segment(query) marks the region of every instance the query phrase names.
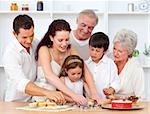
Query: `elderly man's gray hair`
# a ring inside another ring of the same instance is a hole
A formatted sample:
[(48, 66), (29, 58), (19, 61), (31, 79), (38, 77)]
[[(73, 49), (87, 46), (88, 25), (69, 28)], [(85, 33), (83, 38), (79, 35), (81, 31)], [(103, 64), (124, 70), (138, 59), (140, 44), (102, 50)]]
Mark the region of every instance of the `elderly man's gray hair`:
[(96, 20), (96, 25), (98, 22), (98, 17), (94, 11), (90, 9), (86, 9), (82, 11), (79, 13), (79, 14), (77, 19), (81, 17), (80, 16), (84, 15), (88, 16), (92, 18), (95, 18)]

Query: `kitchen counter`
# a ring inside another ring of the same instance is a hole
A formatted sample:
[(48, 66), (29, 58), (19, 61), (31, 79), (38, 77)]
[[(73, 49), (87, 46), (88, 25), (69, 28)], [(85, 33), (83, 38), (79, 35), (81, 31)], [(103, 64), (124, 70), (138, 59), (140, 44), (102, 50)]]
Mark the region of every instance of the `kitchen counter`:
[(146, 102), (141, 104), (144, 105), (144, 109), (140, 110), (130, 110), (122, 111), (114, 110), (102, 109), (98, 111), (94, 110), (96, 111), (73, 111), (57, 112), (47, 112), (33, 111), (19, 110), (15, 108), (17, 107), (26, 106), (27, 104), (28, 103), (18, 102), (0, 102), (0, 114), (56, 114), (54, 113), (59, 114), (78, 114), (76, 113), (81, 114), (149, 114), (150, 112), (150, 102)]

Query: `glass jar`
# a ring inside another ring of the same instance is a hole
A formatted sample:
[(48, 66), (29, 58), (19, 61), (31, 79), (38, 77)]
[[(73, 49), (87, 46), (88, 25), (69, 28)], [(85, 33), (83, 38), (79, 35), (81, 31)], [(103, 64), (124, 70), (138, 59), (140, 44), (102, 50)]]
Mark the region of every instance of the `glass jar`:
[(18, 7), (17, 3), (11, 3), (10, 10), (13, 11), (18, 11)]
[(22, 11), (29, 11), (29, 5), (27, 4), (22, 4)]
[(38, 1), (37, 4), (37, 11), (43, 11), (43, 6), (44, 8), (43, 4), (43, 1)]
[(132, 3), (128, 3), (128, 10), (129, 12), (133, 12), (134, 10), (134, 4)]

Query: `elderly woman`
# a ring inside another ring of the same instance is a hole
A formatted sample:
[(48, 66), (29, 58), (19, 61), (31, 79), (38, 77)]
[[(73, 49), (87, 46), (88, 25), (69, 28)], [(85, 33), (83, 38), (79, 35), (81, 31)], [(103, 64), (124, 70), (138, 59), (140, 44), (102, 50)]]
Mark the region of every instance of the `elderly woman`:
[(137, 43), (137, 34), (132, 31), (124, 29), (123, 29), (117, 33), (115, 37), (113, 42), (114, 46), (113, 49), (114, 60), (116, 64), (118, 69), (118, 73), (121, 81), (121, 88), (117, 95), (126, 97), (131, 96), (137, 96), (141, 98), (143, 98), (145, 97), (144, 88), (144, 73), (142, 68), (138, 62), (132, 55), (133, 52), (136, 47)]

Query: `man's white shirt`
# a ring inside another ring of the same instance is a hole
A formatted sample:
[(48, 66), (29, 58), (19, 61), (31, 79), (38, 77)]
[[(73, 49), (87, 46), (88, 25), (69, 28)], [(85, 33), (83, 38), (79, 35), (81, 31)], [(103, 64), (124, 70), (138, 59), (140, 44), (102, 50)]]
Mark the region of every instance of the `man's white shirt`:
[(31, 81), (35, 81), (36, 75), (36, 68), (35, 53), (36, 43), (35, 45), (33, 41), (33, 44), (30, 49), (30, 55), (27, 51), (17, 40), (15, 37), (10, 44), (6, 47), (6, 50), (3, 57), (3, 62), (5, 73), (7, 80), (7, 84), (5, 96), (5, 101), (27, 101), (32, 97), (26, 94), (25, 93), (25, 89), (27, 84)]

